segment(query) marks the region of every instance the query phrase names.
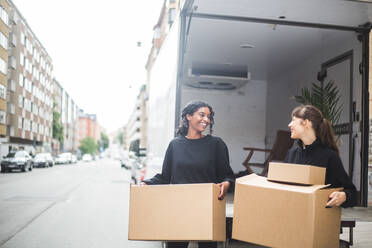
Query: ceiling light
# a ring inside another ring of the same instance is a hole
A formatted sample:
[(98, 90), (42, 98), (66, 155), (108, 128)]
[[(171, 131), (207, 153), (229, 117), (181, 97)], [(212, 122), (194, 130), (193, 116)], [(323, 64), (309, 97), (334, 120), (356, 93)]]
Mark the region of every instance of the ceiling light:
[(246, 44), (242, 44), (241, 43), (240, 48), (255, 48), (255, 46), (251, 44), (247, 43)]

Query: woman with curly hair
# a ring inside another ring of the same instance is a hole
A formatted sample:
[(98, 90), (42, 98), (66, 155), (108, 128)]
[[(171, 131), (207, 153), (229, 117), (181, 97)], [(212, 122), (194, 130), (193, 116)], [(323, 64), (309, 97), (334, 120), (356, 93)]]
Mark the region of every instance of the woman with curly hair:
[[(181, 124), (177, 131), (178, 136), (171, 141), (166, 152), (161, 173), (148, 180), (144, 180), (141, 184), (179, 184), (202, 183), (215, 183), (219, 185), (220, 189), (219, 199), (223, 199), (230, 186), (234, 181), (234, 175), (229, 163), (229, 157), (228, 148), (221, 138), (217, 137), (211, 135), (214, 122), (214, 113), (212, 107), (206, 103), (199, 101), (192, 101), (185, 106), (182, 112), (181, 119)], [(187, 247), (189, 242), (168, 242), (168, 247)], [(199, 242), (199, 247), (217, 247), (217, 242)], [(210, 130), (210, 134), (204, 135), (203, 133), (209, 125)]]

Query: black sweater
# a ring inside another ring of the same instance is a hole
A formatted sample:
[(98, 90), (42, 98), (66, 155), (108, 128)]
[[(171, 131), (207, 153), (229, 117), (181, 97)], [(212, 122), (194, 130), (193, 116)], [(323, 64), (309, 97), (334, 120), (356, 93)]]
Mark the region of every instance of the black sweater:
[(171, 141), (167, 149), (164, 160), (161, 174), (156, 174), (153, 178), (143, 181), (147, 184), (177, 184), (200, 183), (219, 183), (225, 181), (230, 181), (231, 183), (234, 181), (233, 172), (229, 163), (229, 158), (228, 149), (224, 142), (219, 138), (208, 135), (198, 139), (188, 139), (182, 136), (177, 137)]
[(337, 152), (325, 146), (318, 139), (310, 145), (306, 145), (303, 149), (303, 144), (299, 139), (297, 142), (288, 152), (284, 162), (290, 163), (312, 165), (318, 166), (326, 168), (326, 184), (331, 184), (331, 187), (343, 187), (346, 194), (346, 201), (342, 205), (342, 207), (351, 207), (356, 205), (356, 189), (354, 185), (346, 173), (339, 156)]

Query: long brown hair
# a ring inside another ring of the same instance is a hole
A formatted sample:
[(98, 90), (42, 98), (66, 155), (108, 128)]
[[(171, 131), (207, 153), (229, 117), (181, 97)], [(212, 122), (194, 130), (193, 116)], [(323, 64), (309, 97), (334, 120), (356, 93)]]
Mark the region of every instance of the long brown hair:
[(309, 120), (312, 124), (312, 126), (315, 131), (316, 137), (319, 138), (322, 144), (334, 150), (339, 153), (333, 129), (331, 123), (327, 119), (323, 117), (323, 115), (319, 109), (311, 105), (303, 105), (295, 108), (292, 112), (291, 116), (294, 117), (300, 118), (304, 120)]

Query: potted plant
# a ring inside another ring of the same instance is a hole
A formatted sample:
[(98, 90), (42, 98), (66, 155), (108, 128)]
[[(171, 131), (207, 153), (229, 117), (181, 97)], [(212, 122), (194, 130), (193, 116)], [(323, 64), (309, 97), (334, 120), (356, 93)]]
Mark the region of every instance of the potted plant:
[(340, 94), (339, 90), (332, 79), (324, 85), (324, 79), (326, 75), (326, 71), (322, 71), (318, 73), (318, 82), (312, 83), (310, 89), (307, 87), (303, 87), (301, 90), (301, 94), (293, 97), (297, 102), (306, 105), (312, 105), (318, 108), (322, 112), (324, 117), (330, 121), (333, 126), (337, 125), (343, 110), (340, 101)]

